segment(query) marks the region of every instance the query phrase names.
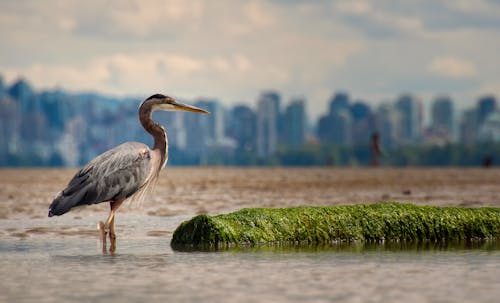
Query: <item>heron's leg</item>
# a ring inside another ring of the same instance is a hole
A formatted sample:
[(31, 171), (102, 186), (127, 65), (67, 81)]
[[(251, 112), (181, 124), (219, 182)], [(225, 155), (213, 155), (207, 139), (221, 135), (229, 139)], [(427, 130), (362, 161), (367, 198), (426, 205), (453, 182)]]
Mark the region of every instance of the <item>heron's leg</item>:
[(97, 226), (97, 227), (100, 232), (101, 243), (103, 254), (105, 254), (107, 253), (106, 236), (106, 229), (105, 224), (101, 221), (100, 221)]
[(110, 202), (110, 211), (111, 209), (110, 215), (107, 220), (105, 225), (106, 227), (106, 231), (109, 232), (109, 236), (111, 244), (110, 247), (110, 252), (114, 252), (116, 248), (116, 236), (114, 226), (114, 218), (116, 210), (120, 207), (123, 202), (123, 200), (116, 200), (118, 201), (114, 201)]

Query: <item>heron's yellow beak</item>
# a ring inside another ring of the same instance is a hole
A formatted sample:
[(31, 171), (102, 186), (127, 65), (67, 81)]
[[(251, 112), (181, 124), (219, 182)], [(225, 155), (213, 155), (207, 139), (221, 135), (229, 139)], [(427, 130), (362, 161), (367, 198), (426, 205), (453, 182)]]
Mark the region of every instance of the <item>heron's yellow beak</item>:
[(200, 113), (205, 114), (209, 114), (211, 113), (207, 111), (194, 106), (189, 105), (177, 102), (173, 104), (174, 110), (179, 111), (184, 111)]

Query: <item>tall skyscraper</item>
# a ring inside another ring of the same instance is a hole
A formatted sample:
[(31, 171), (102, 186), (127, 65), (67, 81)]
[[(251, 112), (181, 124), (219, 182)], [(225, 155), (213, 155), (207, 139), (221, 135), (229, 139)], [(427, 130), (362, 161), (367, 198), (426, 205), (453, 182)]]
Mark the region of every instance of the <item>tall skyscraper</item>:
[(239, 105), (234, 107), (231, 111), (230, 117), (228, 121), (227, 135), (232, 138), (237, 142), (237, 147), (238, 149), (250, 152), (255, 150), (256, 146), (256, 115), (254, 111), (249, 107), (244, 105)]
[(216, 144), (221, 141), (224, 137), (224, 124), (223, 109), (220, 103), (216, 100), (207, 100), (199, 100), (195, 105), (206, 110), (210, 112), (210, 115), (201, 115), (200, 118), (204, 124), (204, 127), (207, 127), (205, 131), (209, 139), (209, 144)]
[(283, 119), (283, 126), (284, 140), (286, 145), (295, 147), (303, 145), (305, 141), (306, 121), (305, 103), (304, 99), (295, 99), (286, 107)]
[(493, 113), (497, 109), (496, 98), (493, 96), (486, 96), (481, 98), (480, 98), (478, 102), (478, 126), (480, 126), (487, 118), (489, 114)]
[(400, 116), (398, 111), (396, 111), (392, 105), (387, 103), (382, 103), (377, 109), (375, 115), (375, 130), (379, 133), (380, 139), (380, 143), (383, 147), (387, 148), (394, 147), (396, 143), (397, 137), (397, 126), (400, 125)]
[(20, 111), (24, 114), (36, 111), (40, 111), (39, 105), (36, 99), (35, 93), (33, 89), (29, 83), (23, 79), (20, 79), (13, 84), (8, 90), (9, 95), (13, 97), (17, 102), (20, 102)]
[(465, 111), (462, 114), (460, 122), (460, 142), (464, 144), (473, 144), (477, 140), (478, 122), (478, 116), (476, 107)]
[(19, 128), (21, 119), (20, 115), (20, 111), (17, 103), (13, 99), (8, 96), (0, 96), (0, 163), (7, 163), (8, 154), (11, 153), (15, 154), (18, 150), (19, 135)]
[(352, 144), (363, 145), (368, 144), (371, 136), (374, 130), (374, 121), (372, 112), (370, 107), (366, 103), (359, 101), (350, 106), (350, 110), (352, 119), (352, 129), (351, 133), (352, 137)]
[(184, 125), (186, 129), (186, 145), (190, 148), (187, 150), (191, 155), (201, 156), (202, 160), (207, 154), (209, 147), (217, 145), (223, 138), (223, 112), (222, 108), (217, 100), (202, 99), (195, 103), (195, 106), (202, 108), (210, 112), (210, 115), (184, 115)]
[(5, 84), (4, 79), (2, 75), (0, 75), (0, 98), (6, 93), (6, 89), (7, 89)]
[(279, 113), (280, 98), (279, 94), (272, 92), (268, 92), (261, 94), (257, 107), (257, 153), (259, 157), (268, 157), (276, 152), (279, 138), (279, 128), (278, 130), (280, 111)]
[(455, 141), (455, 130), (454, 109), (453, 102), (450, 97), (445, 96), (436, 98), (432, 104), (431, 111), (432, 124), (431, 125), (431, 130), (434, 136), (438, 136), (447, 141)]
[(483, 142), (500, 142), (500, 112), (496, 111), (489, 114), (486, 119), (480, 127), (478, 133), (478, 139)]
[(331, 100), (329, 109), (329, 113), (332, 114), (337, 113), (341, 111), (349, 110), (349, 95), (346, 93), (340, 92), (335, 94)]
[(321, 118), (318, 123), (317, 134), (321, 142), (328, 143), (341, 146), (347, 146), (351, 145), (352, 141), (352, 119), (350, 113), (347, 111), (343, 110), (336, 113), (325, 116)]
[(318, 123), (317, 132), (319, 139), (323, 142), (343, 146), (352, 144), (352, 118), (348, 95), (344, 93), (337, 93), (331, 100), (328, 114), (320, 119)]
[(164, 126), (168, 134), (169, 147), (170, 146), (180, 150), (185, 150), (187, 146), (187, 136), (185, 124), (185, 119), (187, 115), (181, 112), (167, 112), (160, 115), (156, 118), (159, 123)]
[(48, 122), (50, 128), (60, 131), (64, 130), (64, 122), (68, 119), (69, 115), (69, 103), (67, 99), (62, 92), (58, 91), (51, 92), (50, 90), (46, 92), (42, 92), (39, 96), (42, 110), (47, 117)]
[(395, 104), (395, 109), (399, 112), (400, 116), (400, 121), (398, 139), (398, 143), (403, 144), (416, 144), (420, 143), (422, 128), (422, 107), (420, 101), (411, 95), (404, 95), (399, 97)]

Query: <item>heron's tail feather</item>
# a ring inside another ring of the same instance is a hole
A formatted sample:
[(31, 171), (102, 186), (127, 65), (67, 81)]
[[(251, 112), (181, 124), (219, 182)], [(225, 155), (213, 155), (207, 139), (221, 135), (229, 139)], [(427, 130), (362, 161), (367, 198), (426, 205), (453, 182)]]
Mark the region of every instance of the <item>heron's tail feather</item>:
[[(74, 207), (82, 205), (82, 200), (87, 200), (88, 192), (87, 190), (79, 190), (69, 194), (65, 191), (60, 192), (50, 205), (49, 210), (48, 216), (50, 217), (54, 216), (59, 216), (64, 214), (71, 210)], [(84, 203), (87, 204), (89, 203)]]

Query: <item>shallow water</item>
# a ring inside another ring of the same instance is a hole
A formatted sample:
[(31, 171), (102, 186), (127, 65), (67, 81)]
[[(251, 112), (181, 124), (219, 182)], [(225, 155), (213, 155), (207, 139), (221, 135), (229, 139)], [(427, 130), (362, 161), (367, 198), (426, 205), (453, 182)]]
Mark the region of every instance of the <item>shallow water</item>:
[[(0, 302), (59, 302), (63, 301), (84, 302), (201, 302), (333, 302), (496, 302), (500, 294), (500, 244), (496, 242), (475, 243), (471, 245), (351, 245), (291, 248), (281, 247), (268, 248), (262, 247), (204, 252), (175, 251), (170, 248), (171, 231), (187, 216), (161, 217), (122, 214), (117, 220), (117, 251), (115, 255), (102, 255), (97, 235), (92, 235), (96, 222), (102, 218), (94, 215), (77, 220), (70, 218), (19, 220), (0, 220), (0, 229), (13, 232), (0, 238), (0, 265), (2, 276), (0, 283)], [(71, 234), (59, 235), (56, 231), (73, 230)]]

